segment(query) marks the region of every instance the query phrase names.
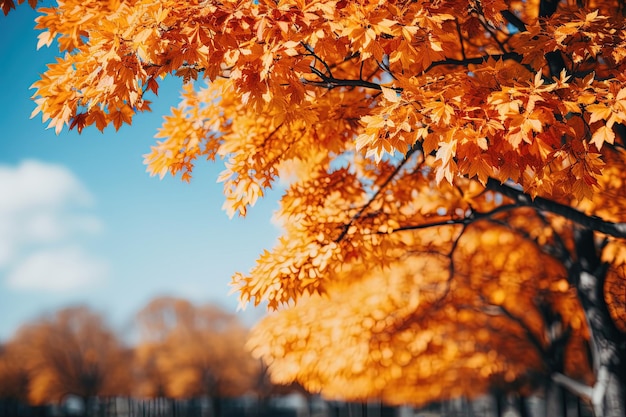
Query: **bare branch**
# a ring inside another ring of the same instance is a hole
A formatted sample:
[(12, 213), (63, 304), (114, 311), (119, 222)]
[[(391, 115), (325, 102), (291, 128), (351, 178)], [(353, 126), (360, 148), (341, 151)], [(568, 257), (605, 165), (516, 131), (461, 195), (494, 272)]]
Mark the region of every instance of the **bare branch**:
[[(322, 64), (326, 70), (328, 75), (328, 77), (333, 78), (332, 72), (331, 69), (327, 63), (320, 57), (315, 53), (313, 48), (309, 45), (302, 42), (301, 43), (301, 44), (309, 53), (312, 56)], [(320, 75), (316, 72), (315, 71), (315, 68), (312, 64), (311, 69), (311, 70), (315, 72), (317, 74), (315, 75)]]
[(352, 218), (343, 228), (342, 232), (335, 242), (340, 242), (344, 238), (348, 231), (350, 227), (355, 221), (359, 219), (364, 212), (373, 202), (387, 186), (399, 172), (402, 168), (408, 161), (414, 152), (421, 148), (416, 147), (412, 147), (407, 153), (402, 161), (389, 176), (381, 185), (376, 192), (368, 201)]
[(499, 213), (516, 209), (518, 206), (514, 204), (509, 204), (496, 207), (492, 210), (483, 213), (479, 212), (472, 212), (471, 216), (457, 219), (445, 219), (432, 222), (413, 225), (402, 226), (393, 230), (395, 231), (393, 232), (425, 229), (433, 227), (445, 226), (462, 225), (468, 225), (476, 221), (489, 218)]
[(626, 223), (615, 223), (607, 221), (597, 216), (588, 215), (576, 209), (558, 202), (540, 197), (533, 198), (522, 191), (500, 182), (494, 179), (489, 179), (487, 183), (487, 188), (500, 193), (509, 198), (515, 201), (516, 205), (531, 207), (564, 217), (580, 225), (598, 232), (619, 238), (626, 238)]
[[(363, 79), (361, 74), (360, 79), (343, 79), (334, 77), (330, 71), (331, 66), (329, 65), (317, 55), (307, 48), (309, 55), (313, 57), (322, 64), (328, 73), (326, 74), (318, 69), (311, 65), (311, 72), (321, 79), (317, 81), (302, 78), (301, 81), (304, 84), (317, 86), (325, 88), (348, 87), (360, 87), (381, 90), (381, 84), (370, 82)], [(484, 63), (490, 59), (499, 60), (513, 60), (521, 63), (522, 56), (513, 52), (507, 52), (502, 54), (486, 55), (478, 57), (459, 59), (452, 59), (452, 58), (434, 62), (427, 68), (423, 72), (425, 73), (438, 66), (450, 65), (467, 67), (468, 65)], [(396, 91), (401, 92), (402, 88), (395, 88)]]
[(463, 66), (465, 67), (471, 64), (480, 64), (484, 63), (490, 59), (499, 60), (513, 60), (521, 63), (523, 58), (520, 54), (513, 52), (507, 52), (507, 53), (488, 55), (470, 58), (462, 59), (453, 59), (451, 58), (439, 61), (434, 62), (423, 72), (427, 72), (433, 68), (439, 66), (448, 65), (459, 66)]
[(326, 88), (345, 87), (360, 87), (369, 88), (377, 90), (381, 90), (381, 85), (376, 83), (369, 82), (364, 80), (342, 79), (338, 79), (331, 77), (326, 76), (318, 70), (313, 72), (320, 77), (323, 81), (316, 81), (304, 79), (300, 79), (303, 84), (318, 86)]
[[(545, 363), (547, 358), (546, 359), (547, 352), (543, 345), (541, 341), (535, 334), (530, 327), (524, 320), (523, 318), (517, 316), (510, 311), (502, 305), (497, 305), (499, 306), (495, 306), (498, 310), (508, 318), (520, 326), (523, 330), (525, 334), (527, 339), (533, 346), (544, 360)], [(481, 294), (481, 298), (485, 299), (484, 298)]]
[(592, 397), (593, 391), (592, 387), (575, 380), (561, 373), (553, 373), (551, 377), (553, 381), (567, 389), (574, 394), (582, 398), (589, 399), (589, 401)]
[(502, 17), (504, 18), (519, 31), (524, 33), (527, 29), (525, 23), (509, 10), (505, 10), (501, 12)]

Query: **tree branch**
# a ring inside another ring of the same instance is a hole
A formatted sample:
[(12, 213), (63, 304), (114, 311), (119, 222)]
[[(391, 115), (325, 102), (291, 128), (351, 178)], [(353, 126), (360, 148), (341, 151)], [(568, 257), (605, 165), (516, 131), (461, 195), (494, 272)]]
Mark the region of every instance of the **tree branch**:
[(502, 17), (504, 18), (519, 31), (524, 33), (527, 29), (525, 23), (510, 11), (509, 10), (505, 10), (501, 12)]
[[(413, 225), (402, 226), (393, 230), (394, 232), (403, 231), (424, 229), (434, 227), (445, 226), (462, 225), (466, 226), (474, 222), (482, 219), (489, 218), (496, 214), (501, 212), (513, 210), (519, 206), (515, 204), (505, 205), (499, 206), (487, 212), (472, 212), (471, 216), (457, 219), (445, 219), (432, 222)], [(382, 231), (377, 233), (384, 234)]]
[(487, 183), (487, 188), (500, 193), (509, 198), (515, 201), (516, 205), (521, 206), (533, 207), (537, 209), (555, 214), (566, 218), (580, 225), (598, 232), (619, 238), (626, 238), (626, 223), (615, 223), (607, 221), (599, 217), (588, 215), (576, 209), (558, 202), (540, 197), (533, 198), (522, 191), (507, 185), (503, 184), (496, 180), (490, 178)]
[[(309, 45), (303, 42), (299, 42), (309, 53), (312, 56), (317, 60), (321, 62), (321, 63), (327, 71), (328, 77), (333, 78), (334, 78), (331, 69), (328, 64), (315, 53), (313, 48)], [(314, 64), (315, 63), (311, 64), (311, 70), (315, 72), (318, 76), (319, 75), (316, 71), (316, 67), (315, 69)]]
[(505, 316), (520, 326), (524, 332), (527, 339), (533, 346), (545, 362), (549, 363), (550, 359), (546, 357), (547, 355), (547, 350), (544, 346), (539, 337), (536, 336), (530, 327), (522, 318), (517, 316), (505, 307), (501, 305), (494, 306), (502, 312)]
[(500, 54), (486, 55), (477, 57), (462, 59), (453, 59), (451, 58), (439, 61), (434, 62), (423, 72), (427, 72), (435, 67), (444, 65), (467, 66), (471, 64), (481, 64), (489, 60), (490, 58), (496, 60), (513, 60), (517, 62), (522, 62), (523, 56), (515, 52), (508, 52)]
[(354, 222), (360, 218), (365, 211), (373, 202), (387, 186), (400, 171), (402, 168), (408, 161), (413, 154), (415, 152), (420, 149), (417, 147), (412, 147), (407, 153), (402, 161), (389, 176), (378, 189), (375, 193), (368, 201), (350, 220), (343, 228), (342, 232), (339, 237), (335, 241), (336, 243), (340, 242), (344, 238), (348, 231), (350, 227)]
[(610, 375), (606, 366), (601, 366), (597, 374), (596, 382), (592, 390), (591, 401), (596, 415), (600, 416), (603, 410), (603, 404), (606, 392), (608, 388), (610, 377)]
[(305, 79), (301, 79), (301, 83), (311, 85), (327, 88), (344, 87), (360, 87), (369, 88), (377, 90), (381, 90), (381, 86), (379, 84), (370, 82), (364, 80), (344, 79), (339, 79), (332, 77), (325, 76), (323, 73), (319, 72), (320, 73), (316, 73), (323, 81), (314, 81)]
[[(311, 66), (311, 72), (321, 79), (317, 81), (304, 78), (300, 79), (303, 84), (312, 85), (330, 89), (338, 87), (363, 87), (381, 91), (381, 84), (371, 82), (361, 79), (346, 79), (336, 78), (330, 74), (330, 66), (326, 63), (318, 56), (310, 52), (309, 54), (321, 62), (329, 74), (326, 74), (313, 66)], [(461, 59), (447, 59), (431, 63), (431, 65), (423, 71), (425, 73), (438, 66), (448, 65), (459, 66), (467, 66), (471, 64), (480, 64), (485, 62), (490, 59), (499, 60), (514, 60), (521, 63), (523, 56), (514, 52), (508, 52), (502, 54), (486, 55), (477, 57)], [(394, 88), (396, 91), (401, 92), (402, 88)]]
[(590, 400), (592, 397), (593, 391), (592, 387), (575, 380), (561, 373), (553, 373), (551, 377), (554, 382), (558, 384), (567, 389), (574, 394), (582, 398)]

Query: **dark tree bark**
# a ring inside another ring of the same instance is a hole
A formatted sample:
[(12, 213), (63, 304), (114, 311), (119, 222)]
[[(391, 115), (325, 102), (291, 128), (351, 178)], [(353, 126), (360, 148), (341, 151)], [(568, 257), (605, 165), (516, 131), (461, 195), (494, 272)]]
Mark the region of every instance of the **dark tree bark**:
[(518, 408), (520, 415), (520, 417), (531, 417), (528, 407), (527, 400), (525, 396), (524, 395), (520, 395), (517, 399), (518, 404)]
[(588, 229), (578, 229), (576, 233), (576, 245), (577, 257), (570, 270), (570, 278), (577, 289), (577, 294), (583, 308), (589, 329), (592, 359), (596, 380), (593, 386), (588, 386), (558, 373), (553, 376), (554, 380), (567, 388), (575, 394), (590, 401), (596, 417), (622, 417), (626, 415), (624, 382), (626, 347), (624, 341), (624, 335), (617, 329), (610, 314), (604, 298), (604, 286), (608, 265), (601, 262), (599, 251), (596, 245), (593, 231)]

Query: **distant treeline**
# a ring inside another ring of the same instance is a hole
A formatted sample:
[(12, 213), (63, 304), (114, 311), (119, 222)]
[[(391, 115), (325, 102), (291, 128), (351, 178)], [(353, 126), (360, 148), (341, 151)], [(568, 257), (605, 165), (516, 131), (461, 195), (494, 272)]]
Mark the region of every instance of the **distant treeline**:
[[(296, 385), (283, 386), (272, 383), (261, 360), (254, 358), (245, 346), (248, 328), (239, 322), (237, 316), (214, 305), (195, 305), (184, 299), (166, 297), (152, 300), (136, 315), (134, 332), (137, 342), (129, 347), (118, 334), (107, 325), (103, 317), (86, 306), (66, 308), (24, 324), (11, 339), (0, 345), (0, 413), (9, 416), (13, 414), (45, 415), (55, 412), (48, 404), (63, 404), (71, 395), (86, 404), (96, 398), (172, 398), (157, 410), (152, 402), (128, 402), (134, 406), (123, 412), (134, 416), (151, 415), (165, 407), (172, 413), (183, 416), (190, 410), (197, 416), (195, 398), (210, 398), (212, 408), (219, 414), (223, 404), (228, 404), (229, 399), (248, 395), (264, 402), (273, 396), (304, 389)], [(96, 404), (108, 412), (112, 408), (99, 399)], [(112, 413), (118, 415), (119, 401), (115, 400)]]

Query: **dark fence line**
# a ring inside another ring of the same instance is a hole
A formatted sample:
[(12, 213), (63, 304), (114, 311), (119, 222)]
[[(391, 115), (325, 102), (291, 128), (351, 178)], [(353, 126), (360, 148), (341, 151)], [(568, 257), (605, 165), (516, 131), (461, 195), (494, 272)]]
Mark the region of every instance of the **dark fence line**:
[(94, 398), (84, 407), (78, 403), (70, 401), (63, 405), (32, 406), (15, 401), (0, 400), (0, 417), (298, 417), (297, 410), (285, 407), (277, 407), (267, 403), (262, 404), (248, 399), (230, 399), (226, 398), (212, 399), (196, 399), (182, 400), (166, 398), (142, 399), (118, 397), (114, 398)]
[(491, 395), (472, 400), (462, 398), (437, 403), (418, 409), (407, 407), (390, 407), (379, 402), (363, 403), (355, 403), (336, 401), (326, 401), (318, 397), (299, 397), (299, 402), (285, 401), (285, 397), (279, 397), (264, 401), (251, 398), (200, 398), (184, 400), (166, 398), (140, 399), (123, 397), (109, 398), (94, 398), (85, 407), (78, 401), (66, 401), (64, 405), (30, 406), (19, 402), (0, 399), (0, 417), (418, 417), (501, 417), (508, 415), (535, 417), (592, 417), (592, 412), (587, 405), (571, 395), (564, 396), (562, 415), (558, 416), (546, 416), (545, 405), (539, 397), (530, 397), (522, 401), (518, 398), (512, 397), (499, 401)]
[(183, 400), (166, 398), (142, 399), (118, 397), (114, 398), (94, 398), (85, 407), (68, 400), (64, 405), (32, 406), (14, 401), (0, 400), (0, 417), (304, 417), (394, 417), (398, 415), (396, 407), (390, 407), (377, 403), (366, 404), (326, 401), (315, 399), (303, 400), (299, 405), (279, 403), (281, 398), (262, 402), (247, 398), (230, 399), (226, 398), (212, 399), (207, 398)]

